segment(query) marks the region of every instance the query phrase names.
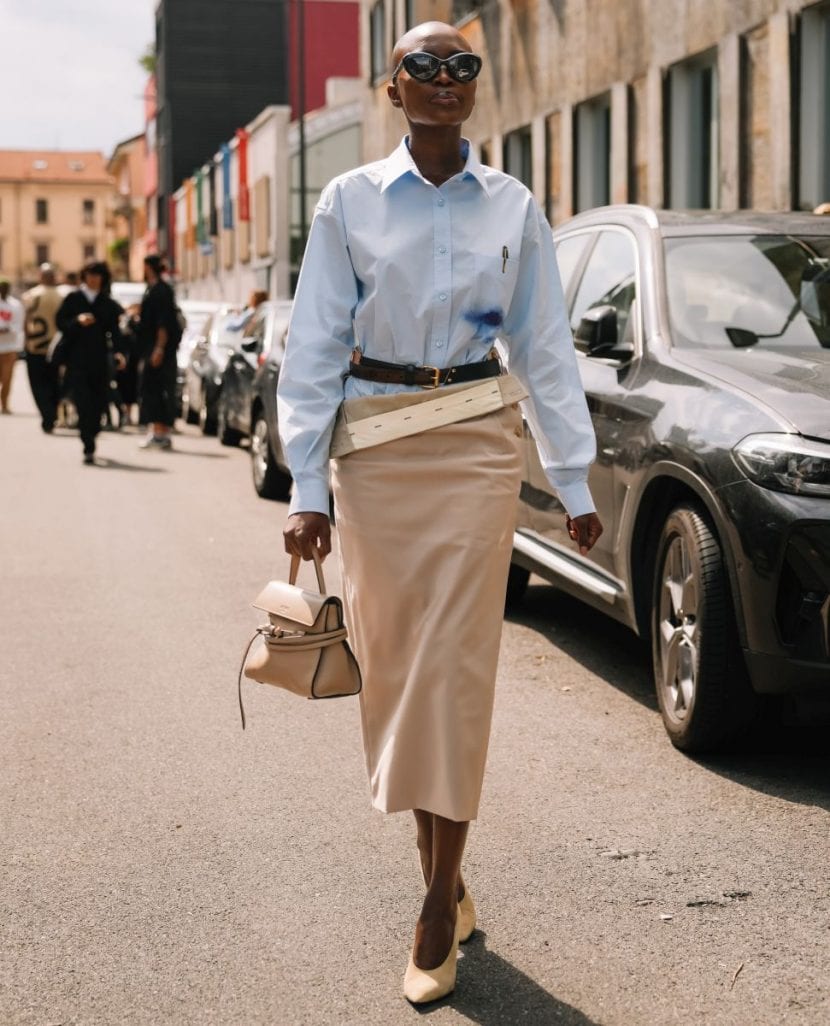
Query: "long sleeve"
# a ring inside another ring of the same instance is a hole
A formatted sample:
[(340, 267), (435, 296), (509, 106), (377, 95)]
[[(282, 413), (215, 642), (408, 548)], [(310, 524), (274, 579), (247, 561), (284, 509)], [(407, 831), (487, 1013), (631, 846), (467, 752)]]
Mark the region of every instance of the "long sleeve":
[(56, 324), (58, 329), (65, 336), (72, 335), (77, 315), (75, 300), (73, 298), (74, 293), (70, 293), (63, 301), (56, 314)]
[(594, 511), (595, 507), (587, 484), (588, 470), (596, 455), (596, 441), (580, 377), (550, 228), (535, 203), (529, 205), (525, 224), (516, 286), (504, 326), (507, 337), (509, 370), (520, 379), (529, 393), (524, 409), (535, 439), (544, 471), (570, 516), (574, 517)]
[(314, 216), (295, 296), (289, 332), (277, 390), (277, 413), (282, 445), (294, 482), (290, 512), (329, 512), (329, 448), (336, 413), (343, 398), (343, 383), (354, 341), (353, 317), (358, 298), (358, 282), (350, 259), (337, 184), (332, 182), (324, 191)]

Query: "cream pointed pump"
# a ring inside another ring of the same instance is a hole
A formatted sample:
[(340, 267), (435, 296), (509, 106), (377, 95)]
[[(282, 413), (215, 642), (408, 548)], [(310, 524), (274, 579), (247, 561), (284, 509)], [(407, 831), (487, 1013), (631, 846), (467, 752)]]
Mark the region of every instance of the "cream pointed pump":
[(436, 968), (428, 970), (419, 968), (415, 963), (411, 953), (405, 976), (403, 991), (407, 1000), (416, 1005), (432, 1002), (444, 997), (455, 989), (459, 940), (460, 916), (457, 916), (453, 940), (450, 950), (444, 962)]

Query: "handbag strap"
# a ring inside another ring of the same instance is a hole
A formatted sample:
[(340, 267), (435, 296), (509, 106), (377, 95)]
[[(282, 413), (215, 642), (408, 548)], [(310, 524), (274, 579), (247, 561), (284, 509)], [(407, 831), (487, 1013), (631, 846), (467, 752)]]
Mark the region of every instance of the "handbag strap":
[(242, 693), (242, 680), (245, 663), (253, 645), (259, 636), (267, 631), (268, 628), (262, 627), (258, 627), (251, 638), (241, 660), (238, 677), (238, 699), (242, 725), (242, 729), (246, 730), (246, 718), (243, 704)]
[[(321, 595), (326, 595), (326, 589), (321, 560), (318, 552), (315, 547), (312, 551), (319, 591)], [(295, 554), (291, 559), (289, 579), (289, 584), (295, 586), (301, 561), (300, 556)]]

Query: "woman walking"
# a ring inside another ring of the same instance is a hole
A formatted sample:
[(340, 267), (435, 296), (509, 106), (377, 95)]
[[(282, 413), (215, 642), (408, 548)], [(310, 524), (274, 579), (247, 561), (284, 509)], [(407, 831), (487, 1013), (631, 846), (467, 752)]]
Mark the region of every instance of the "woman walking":
[[(374, 806), (385, 812), (413, 811), (426, 890), (403, 990), (413, 1004), (439, 999), (454, 988), (457, 947), (475, 928), (475, 907), (460, 870), (469, 824), (477, 815), (490, 729), (497, 658), (521, 469), (522, 421), (513, 399), (528, 396), (525, 408), (548, 475), (569, 515), (571, 536), (585, 554), (602, 532), (586, 482), (596, 445), (580, 381), (549, 226), (528, 190), (513, 178), (481, 165), (460, 130), (472, 112), (481, 60), (452, 26), (431, 22), (412, 29), (395, 46), (389, 99), (406, 117), (410, 133), (387, 159), (345, 174), (325, 188), (312, 223), (277, 393), (281, 435), (295, 484), (285, 535), (286, 550), (307, 559), (330, 552), (328, 459), (334, 433), (334, 492), (347, 618), (364, 681), (361, 703), (364, 748)], [(484, 389), (489, 406), (480, 416), (447, 413), (481, 394), (491, 377), (498, 387)], [(511, 379), (504, 379), (493, 346), (498, 340), (507, 357)], [(367, 442), (358, 429), (369, 417), (380, 431)]]
[(67, 388), (77, 409), (85, 464), (94, 464), (96, 440), (109, 399), (112, 363), (118, 369), (123, 369), (125, 361), (119, 323), (123, 309), (110, 295), (111, 274), (105, 262), (91, 262), (82, 269), (80, 287), (67, 295), (56, 315), (57, 325), (63, 336), (58, 357), (59, 362), (66, 365)]

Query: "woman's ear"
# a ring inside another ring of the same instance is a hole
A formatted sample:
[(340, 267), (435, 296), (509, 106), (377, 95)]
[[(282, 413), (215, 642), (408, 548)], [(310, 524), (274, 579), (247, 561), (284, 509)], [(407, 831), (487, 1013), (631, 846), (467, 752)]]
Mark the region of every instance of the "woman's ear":
[(397, 84), (390, 84), (387, 87), (387, 94), (393, 106), (398, 108), (402, 107), (402, 103), (400, 97)]

